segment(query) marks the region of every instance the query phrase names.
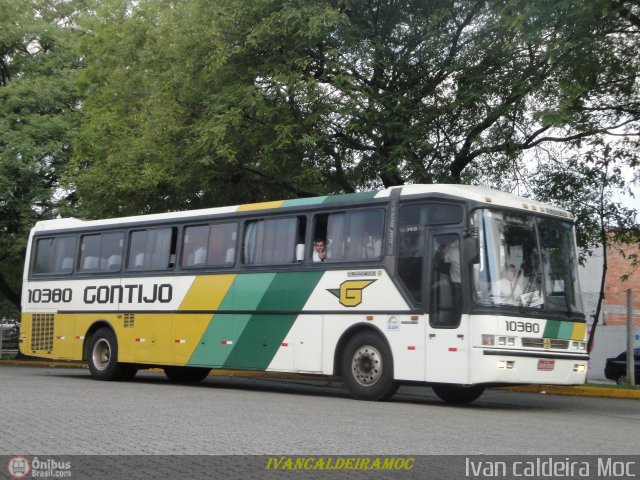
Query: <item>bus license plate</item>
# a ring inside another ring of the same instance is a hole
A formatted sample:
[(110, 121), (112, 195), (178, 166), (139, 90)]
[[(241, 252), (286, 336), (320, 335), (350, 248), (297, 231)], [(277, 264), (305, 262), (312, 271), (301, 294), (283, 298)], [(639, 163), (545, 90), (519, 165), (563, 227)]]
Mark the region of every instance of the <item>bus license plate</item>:
[(545, 371), (552, 371), (554, 368), (555, 364), (555, 360), (542, 360), (542, 359), (538, 361), (538, 370)]

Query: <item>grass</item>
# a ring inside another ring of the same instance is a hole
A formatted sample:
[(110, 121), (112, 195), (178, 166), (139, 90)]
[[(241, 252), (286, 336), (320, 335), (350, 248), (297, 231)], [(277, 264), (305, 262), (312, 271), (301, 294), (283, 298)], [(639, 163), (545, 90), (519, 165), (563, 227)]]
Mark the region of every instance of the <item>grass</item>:
[(631, 386), (629, 385), (620, 385), (613, 383), (604, 384), (598, 383), (588, 383), (584, 386), (599, 388), (606, 388), (619, 389), (626, 390), (624, 389), (633, 390), (640, 390), (640, 385)]

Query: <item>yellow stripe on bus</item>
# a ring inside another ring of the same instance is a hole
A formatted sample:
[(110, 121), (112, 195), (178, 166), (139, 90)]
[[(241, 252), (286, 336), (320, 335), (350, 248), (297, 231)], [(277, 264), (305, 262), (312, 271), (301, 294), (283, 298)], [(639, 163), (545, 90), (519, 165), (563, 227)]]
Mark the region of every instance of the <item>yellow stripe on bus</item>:
[(277, 201), (263, 202), (259, 203), (247, 204), (239, 206), (237, 211), (247, 211), (256, 210), (271, 209), (280, 208), (284, 202), (284, 200)]
[(223, 299), (236, 277), (236, 273), (226, 275), (202, 275), (196, 277), (180, 305), (179, 310), (214, 310), (218, 309)]
[(571, 340), (583, 341), (585, 340), (586, 330), (586, 324), (584, 323), (574, 323), (573, 330), (571, 336)]

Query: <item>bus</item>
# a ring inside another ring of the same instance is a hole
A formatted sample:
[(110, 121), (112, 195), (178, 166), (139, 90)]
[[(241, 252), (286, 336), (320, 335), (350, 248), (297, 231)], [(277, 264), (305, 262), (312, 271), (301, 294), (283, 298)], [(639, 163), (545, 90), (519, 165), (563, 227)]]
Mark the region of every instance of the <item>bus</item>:
[(445, 402), (464, 403), (477, 399), (487, 386), (527, 384), (584, 384), (587, 370), (586, 327), (579, 286), (573, 217), (566, 211), (522, 197), (478, 186), (442, 185), (401, 185), (380, 191), (295, 199), (226, 207), (88, 221), (71, 218), (40, 221), (31, 229), (23, 278), (20, 350), (25, 355), (87, 362), (92, 376), (100, 380), (131, 380), (139, 369), (162, 368), (172, 382), (200, 382), (214, 369), (339, 376), (354, 397), (366, 400), (388, 400), (402, 383), (429, 385)]

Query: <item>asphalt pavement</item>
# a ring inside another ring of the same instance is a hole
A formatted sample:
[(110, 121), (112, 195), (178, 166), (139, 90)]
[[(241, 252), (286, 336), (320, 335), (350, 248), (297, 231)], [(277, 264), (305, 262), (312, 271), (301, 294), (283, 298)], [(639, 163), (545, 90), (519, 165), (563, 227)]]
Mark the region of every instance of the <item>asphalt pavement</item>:
[[(499, 387), (507, 390), (548, 394), (627, 399), (640, 399), (640, 386), (635, 388), (603, 384), (585, 385), (572, 386), (550, 385), (528, 385), (505, 387)], [(262, 378), (274, 378), (303, 379), (316, 380), (317, 376), (307, 375), (286, 374), (275, 372), (252, 372), (221, 370), (212, 370), (210, 376)], [(36, 359), (14, 360), (0, 360), (0, 365), (9, 365), (43, 367), (76, 368), (88, 368), (84, 364), (77, 362), (49, 361)], [(328, 381), (339, 381), (339, 378), (328, 377)]]

